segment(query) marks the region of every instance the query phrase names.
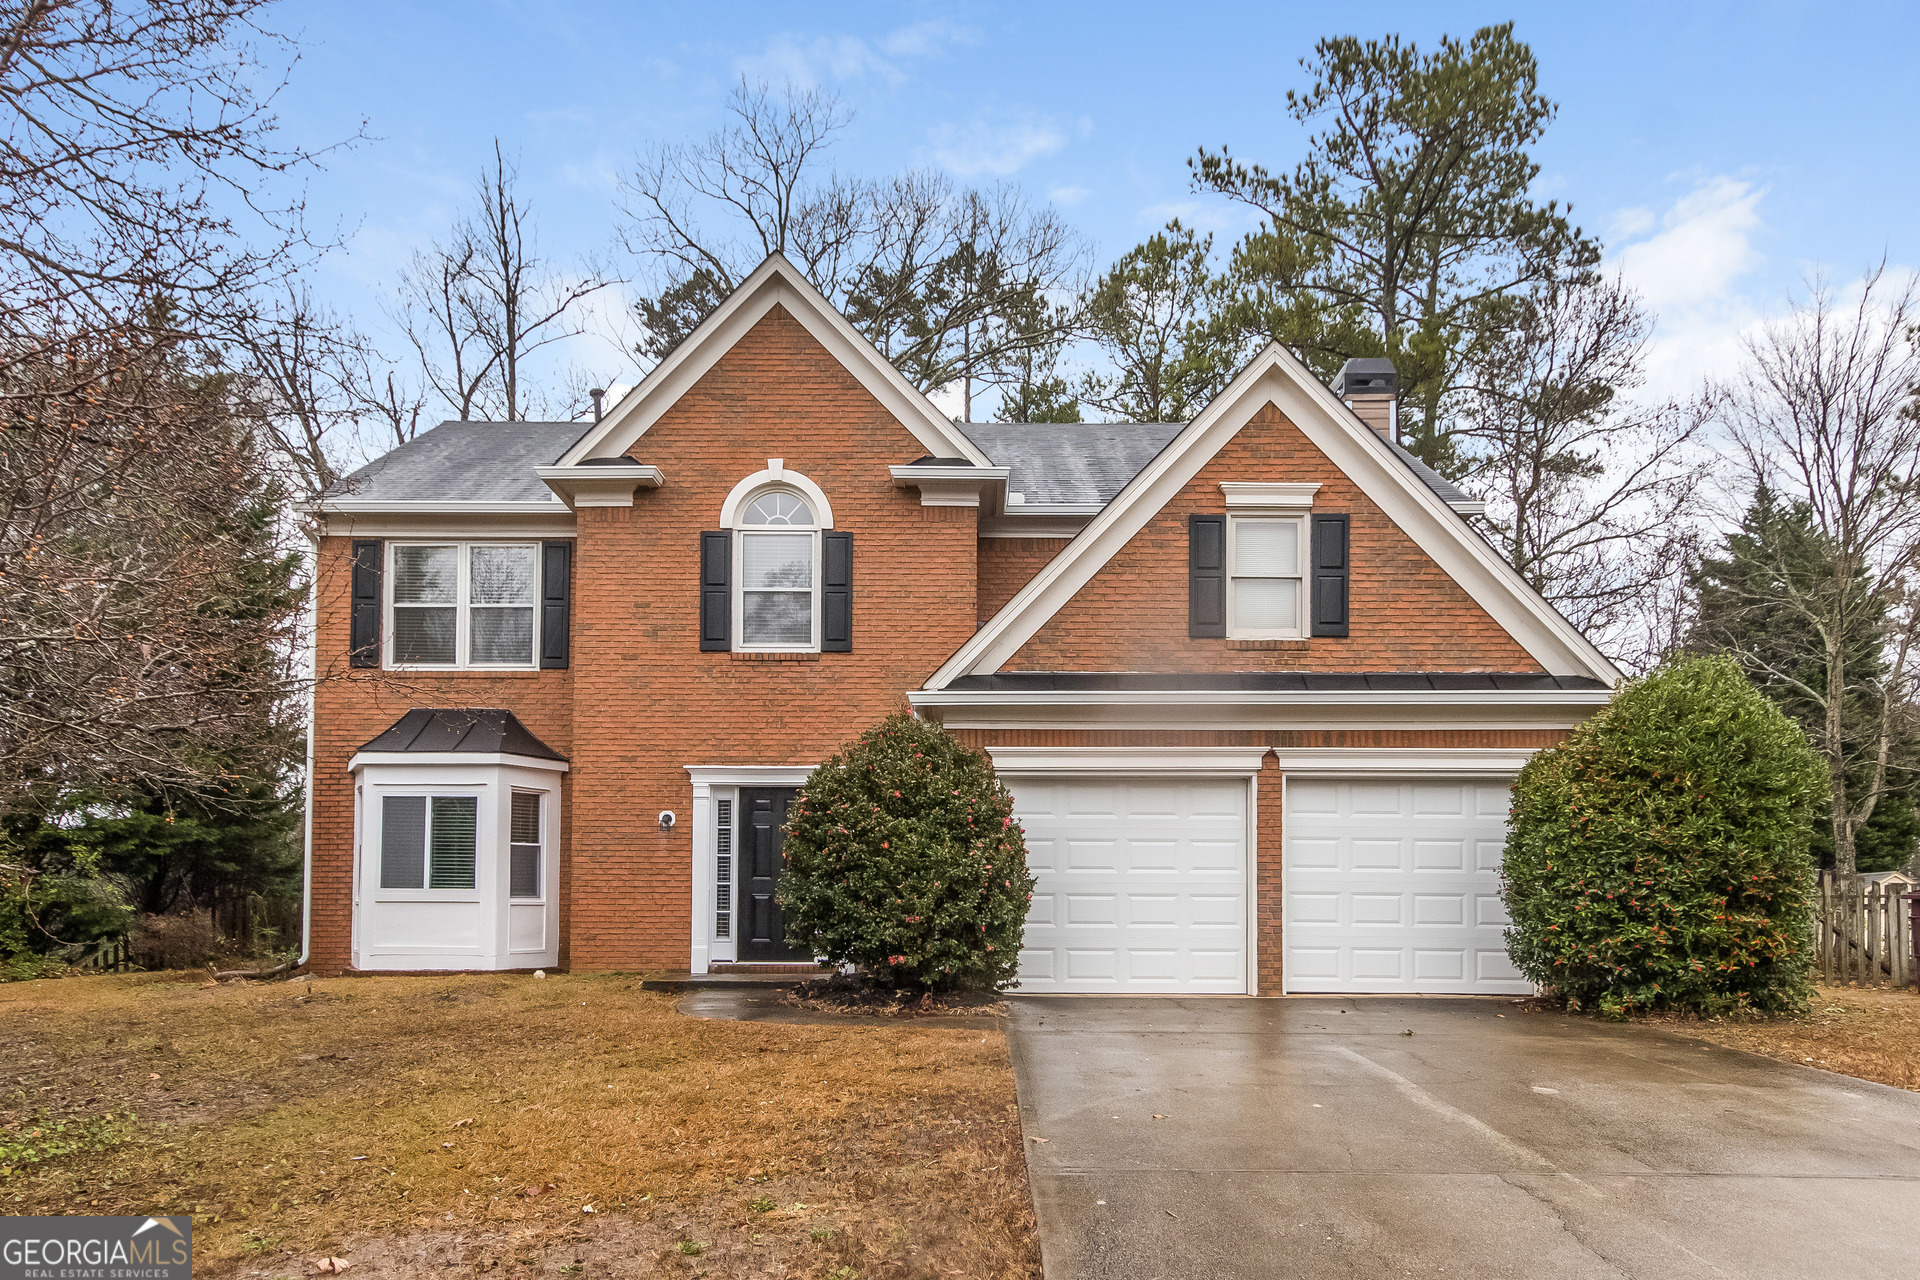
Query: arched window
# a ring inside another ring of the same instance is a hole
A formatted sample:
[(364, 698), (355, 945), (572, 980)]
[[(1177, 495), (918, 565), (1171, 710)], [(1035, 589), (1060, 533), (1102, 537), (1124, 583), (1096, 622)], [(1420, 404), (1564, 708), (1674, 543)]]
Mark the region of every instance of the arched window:
[(755, 495), (741, 509), (735, 534), (736, 634), (741, 649), (790, 650), (819, 648), (820, 530), (814, 507), (797, 490), (774, 486)]

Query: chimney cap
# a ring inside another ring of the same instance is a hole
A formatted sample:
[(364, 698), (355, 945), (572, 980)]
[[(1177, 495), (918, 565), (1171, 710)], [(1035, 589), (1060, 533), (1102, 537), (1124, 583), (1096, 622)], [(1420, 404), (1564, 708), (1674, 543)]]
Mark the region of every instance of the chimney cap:
[(1331, 387), (1335, 393), (1342, 396), (1363, 395), (1396, 395), (1400, 389), (1398, 376), (1392, 361), (1384, 357), (1348, 358), (1337, 375)]

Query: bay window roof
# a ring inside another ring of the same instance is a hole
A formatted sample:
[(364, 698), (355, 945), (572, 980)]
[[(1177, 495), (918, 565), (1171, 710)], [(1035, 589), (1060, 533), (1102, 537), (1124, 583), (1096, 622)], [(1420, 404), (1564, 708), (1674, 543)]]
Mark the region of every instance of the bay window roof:
[(452, 752), (515, 755), (529, 758), (565, 761), (565, 757), (533, 735), (509, 710), (494, 708), (417, 708), (406, 713), (401, 719), (359, 749), (361, 753), (441, 753)]

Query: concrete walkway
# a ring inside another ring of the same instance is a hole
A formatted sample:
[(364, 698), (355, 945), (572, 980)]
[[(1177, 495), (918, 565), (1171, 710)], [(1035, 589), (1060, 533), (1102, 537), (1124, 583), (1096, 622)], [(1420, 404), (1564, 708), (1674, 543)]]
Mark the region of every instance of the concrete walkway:
[(1772, 1278), (1920, 1275), (1920, 1095), (1647, 1030), (1522, 1011), (1505, 1000), (1484, 998), (1137, 999), (1047, 997), (1015, 999), (1009, 1027), (1048, 1280), (1227, 1280), (1234, 1277), (1584, 1277)]

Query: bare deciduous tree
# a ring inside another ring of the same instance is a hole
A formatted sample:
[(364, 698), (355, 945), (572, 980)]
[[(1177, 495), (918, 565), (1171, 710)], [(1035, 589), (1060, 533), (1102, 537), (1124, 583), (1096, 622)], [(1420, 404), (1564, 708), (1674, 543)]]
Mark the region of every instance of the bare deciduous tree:
[[(1803, 655), (1740, 654), (1817, 709), (1812, 738), (1828, 765), (1836, 871), (1854, 875), (1856, 835), (1889, 787), (1889, 756), (1912, 701), (1912, 659), (1920, 621), (1920, 417), (1914, 397), (1920, 371), (1913, 330), (1920, 313), (1915, 281), (1891, 286), (1879, 268), (1866, 277), (1852, 303), (1841, 303), (1821, 281), (1788, 319), (1768, 325), (1749, 341), (1741, 373), (1717, 389), (1721, 413), (1753, 489), (1770, 491), (1804, 512), (1821, 550), (1822, 573), (1809, 575), (1800, 561), (1772, 566), (1764, 596), (1737, 603), (1753, 610), (1784, 614), (1800, 623), (1817, 651)], [(1848, 724), (1847, 708), (1865, 703), (1872, 729)], [(1874, 660), (1851, 660), (1864, 643)]]
[(1552, 283), (1513, 303), (1505, 329), (1478, 349), (1453, 431), (1470, 443), (1467, 484), (1487, 500), (1486, 528), (1490, 541), (1520, 574), (1582, 630), (1606, 640), (1621, 659), (1640, 666), (1657, 657), (1672, 620), (1652, 621), (1648, 605), (1671, 597), (1693, 559), (1704, 452), (1695, 448), (1707, 417), (1703, 406), (1636, 402), (1629, 397), (1644, 384), (1643, 364), (1653, 324), (1635, 295), (1618, 280), (1571, 280)]
[(298, 735), (294, 711), (298, 560), (278, 548), (277, 493), (251, 430), (232, 411), (228, 376), (196, 369), (176, 342), (151, 340), (144, 325), (124, 331), (49, 336), (23, 350), (9, 339), (0, 376), (0, 797), (10, 808), (30, 794), (72, 791), (221, 794), (244, 782), (276, 780)]
[(852, 117), (835, 97), (820, 90), (774, 90), (742, 81), (729, 100), (730, 123), (693, 145), (655, 147), (624, 181), (627, 248), (653, 265), (657, 291), (636, 308), (648, 334), (640, 353), (656, 360), (666, 354), (770, 253), (787, 256), (908, 378), (927, 391), (958, 383), (970, 405), (972, 382), (1008, 365), (1019, 352), (1058, 343), (1058, 333), (1031, 320), (1056, 311), (1036, 304), (1078, 293), (1087, 261), (1083, 244), (1049, 208), (1034, 208), (1012, 186), (963, 190), (938, 173), (908, 172), (880, 182), (847, 178), (826, 168), (828, 150)]
[[(244, 286), (284, 262), (299, 237), (299, 203), (269, 204), (270, 178), (311, 161), (312, 153), (267, 145), (275, 124), (271, 106), (285, 71), (263, 54), (286, 43), (257, 24), (269, 0), (20, 0), (0, 17), (0, 181), (0, 319), (16, 330), (45, 331), (39, 318), (54, 312), (90, 323), (122, 324), (157, 293), (175, 299), (174, 320), (235, 305)], [(275, 233), (244, 247), (234, 236), (234, 210), (262, 216)]]
[[(540, 256), (529, 209), (517, 195), (517, 169), (507, 163), (496, 140), (494, 165), (482, 172), (475, 185), (475, 210), (457, 221), (448, 240), (416, 253), (401, 278), (396, 318), (415, 352), (424, 383), (461, 419), (520, 421), (548, 408), (548, 398), (528, 383), (529, 362), (544, 349), (585, 332), (580, 303), (613, 283), (612, 275), (590, 262), (574, 273), (564, 273)], [(390, 418), (399, 433), (401, 398), (389, 383), (383, 403), (397, 411)]]

